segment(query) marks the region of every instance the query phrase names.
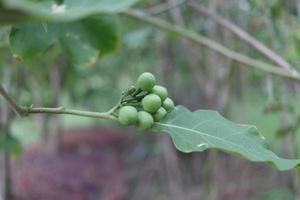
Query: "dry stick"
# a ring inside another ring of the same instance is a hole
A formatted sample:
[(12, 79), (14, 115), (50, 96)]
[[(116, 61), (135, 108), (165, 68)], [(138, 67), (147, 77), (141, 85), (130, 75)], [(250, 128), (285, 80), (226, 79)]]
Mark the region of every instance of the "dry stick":
[(279, 55), (261, 43), (253, 37), (248, 33), (239, 27), (228, 20), (222, 17), (211, 11), (194, 0), (190, 0), (186, 3), (193, 9), (199, 13), (206, 16), (210, 19), (227, 29), (244, 41), (256, 49), (277, 65), (285, 69), (292, 70), (290, 71), (296, 70)]
[[(171, 180), (171, 184), (169, 184), (169, 188), (171, 195), (172, 199), (176, 200), (177, 199), (185, 199), (185, 194), (183, 190), (182, 179), (182, 174), (180, 170), (178, 158), (176, 154), (176, 153), (172, 147), (170, 140), (169, 140), (165, 137), (163, 137), (161, 143), (163, 146), (163, 152), (164, 160), (166, 160), (167, 172), (167, 176), (170, 181), (167, 182), (170, 182)], [(194, 60), (192, 56), (192, 50), (189, 46), (189, 41), (183, 38), (182, 37), (181, 44), (184, 49), (184, 52), (187, 58), (188, 64), (191, 69), (196, 77), (196, 79), (200, 88), (205, 84), (205, 79), (201, 72), (199, 74), (198, 68), (197, 61)], [(176, 24), (178, 24), (182, 26), (184, 26), (184, 21), (182, 17), (181, 18), (180, 10), (179, 10), (176, 5), (171, 11), (171, 13), (172, 17)], [(175, 6), (174, 0), (167, 0), (170, 5), (174, 4)]]
[(188, 39), (193, 42), (207, 47), (218, 52), (223, 55), (236, 61), (255, 68), (274, 74), (284, 77), (296, 80), (300, 80), (300, 74), (295, 71), (289, 71), (285, 69), (277, 67), (277, 66), (260, 61), (249, 57), (231, 50), (216, 42), (210, 39), (195, 32), (170, 23), (155, 17), (150, 16), (141, 11), (129, 9), (121, 12), (122, 14), (153, 25), (159, 28), (179, 35), (183, 37)]
[[(197, 60), (193, 57), (193, 52), (191, 48), (191, 43), (187, 39), (183, 38), (181, 40), (181, 46), (183, 47), (185, 56), (187, 58), (188, 64), (188, 65), (193, 72), (199, 87), (203, 89), (205, 93), (208, 93), (207, 87), (205, 87), (207, 82), (206, 78), (200, 70), (199, 72), (199, 64)], [(170, 9), (172, 18), (176, 25), (178, 25), (184, 27), (185, 25), (184, 19), (183, 18), (178, 7), (174, 7), (174, 9)], [(177, 5), (175, 1), (174, 3), (174, 0), (170, 0), (168, 1), (170, 5)], [(184, 2), (186, 1), (181, 1)]]
[(208, 9), (197, 2), (193, 0), (181, 0), (177, 2), (172, 3), (174, 4), (163, 3), (151, 8), (147, 9), (147, 13), (154, 15), (157, 15), (169, 10), (172, 10), (185, 3), (190, 4), (191, 8), (195, 10), (201, 14), (206, 15), (206, 16), (220, 25), (226, 28), (236, 35), (241, 39), (246, 42), (253, 47), (272, 61), (277, 65), (285, 69), (291, 70), (292, 71), (296, 71), (296, 69), (294, 68), (286, 61), (279, 55), (254, 38), (252, 36), (242, 29), (228, 20), (225, 19), (213, 12)]
[(147, 9), (147, 13), (152, 15), (156, 15), (164, 13), (166, 11), (171, 10), (177, 8), (183, 4), (184, 4), (188, 1), (190, 0), (180, 0), (180, 1), (169, 3), (168, 1), (164, 3), (157, 5)]
[[(4, 191), (0, 191), (0, 196), (4, 198), (5, 199), (11, 199), (12, 190), (11, 177), (12, 176), (11, 172), (10, 159), (10, 155), (9, 151), (4, 149), (4, 150), (6, 150), (1, 153), (3, 157), (2, 158), (1, 162), (3, 162), (3, 168), (0, 169), (5, 172), (2, 179), (2, 176), (1, 179), (1, 183), (0, 185), (5, 186), (1, 189)], [(1, 112), (0, 131), (6, 139), (7, 138), (11, 135), (10, 134), (9, 128), (12, 121), (12, 114), (10, 109), (8, 105), (4, 105), (6, 106), (3, 106)], [(3, 86), (4, 84), (6, 88), (11, 88), (11, 86), (12, 68), (6, 68), (4, 69), (3, 78)]]

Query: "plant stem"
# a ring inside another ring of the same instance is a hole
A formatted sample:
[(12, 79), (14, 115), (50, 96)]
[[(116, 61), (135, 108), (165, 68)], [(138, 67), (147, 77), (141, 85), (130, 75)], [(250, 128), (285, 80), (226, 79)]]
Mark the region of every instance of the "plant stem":
[(63, 107), (51, 108), (41, 107), (43, 108), (32, 108), (28, 107), (30, 108), (23, 108), (27, 115), (28, 114), (39, 114), (43, 113), (50, 114), (66, 114), (80, 116), (96, 118), (109, 119), (115, 120), (117, 119), (113, 116), (112, 116), (110, 112), (97, 112), (83, 111), (71, 109), (67, 109)]
[(115, 110), (119, 108), (119, 103), (107, 112), (94, 112), (77, 110), (71, 109), (67, 109), (63, 107), (51, 108), (42, 107), (40, 108), (26, 107), (22, 107), (17, 104), (8, 94), (2, 86), (0, 84), (0, 93), (16, 113), (20, 117), (29, 115), (30, 114), (42, 114), (40, 113), (49, 114), (64, 114), (80, 116), (96, 118), (109, 119), (117, 121), (117, 118), (111, 114), (115, 111)]
[(168, 2), (163, 3), (156, 6), (151, 7), (146, 10), (147, 12), (148, 13), (152, 15), (156, 15), (161, 14), (169, 10), (171, 10), (177, 8), (183, 4), (187, 3), (190, 0), (180, 0), (174, 3), (171, 3), (171, 4)]
[(296, 80), (300, 80), (300, 74), (295, 71), (290, 72), (290, 71), (280, 68), (274, 65), (263, 62), (259, 60), (254, 59), (242, 54), (235, 52), (212, 40), (195, 32), (170, 23), (155, 17), (150, 16), (141, 11), (134, 10), (130, 9), (126, 9), (128, 10), (122, 11), (122, 14), (136, 19), (153, 25), (159, 28), (179, 35), (197, 44), (203, 45), (231, 59), (249, 66), (274, 74), (284, 77)]
[(0, 96), (1, 94), (6, 101), (7, 101), (14, 111), (19, 117), (24, 115), (24, 112), (22, 108), (12, 99), (1, 85), (0, 86)]
[(142, 92), (142, 89), (138, 88), (132, 95), (134, 97), (138, 95), (138, 94)]

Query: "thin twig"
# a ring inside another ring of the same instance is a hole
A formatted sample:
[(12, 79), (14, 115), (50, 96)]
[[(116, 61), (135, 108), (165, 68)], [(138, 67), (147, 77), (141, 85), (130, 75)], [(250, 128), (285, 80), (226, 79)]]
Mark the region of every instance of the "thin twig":
[(43, 108), (23, 107), (19, 106), (8, 94), (2, 86), (0, 84), (0, 94), (8, 103), (16, 113), (20, 117), (29, 115), (30, 114), (42, 114), (40, 113), (49, 114), (64, 114), (80, 116), (106, 119), (117, 120), (117, 118), (111, 114), (115, 111), (115, 110), (119, 108), (119, 103), (107, 112), (94, 112), (77, 110), (71, 109), (67, 109), (63, 107), (54, 108), (50, 108), (42, 107)]
[(296, 80), (300, 80), (300, 74), (295, 71), (291, 72), (285, 69), (280, 68), (277, 66), (260, 61), (249, 57), (231, 50), (216, 42), (210, 39), (195, 32), (170, 23), (155, 17), (150, 16), (141, 11), (129, 9), (122, 11), (122, 15), (126, 15), (138, 20), (151, 24), (163, 30), (166, 30), (184, 37), (197, 44), (203, 45), (231, 59), (249, 66), (274, 74), (284, 77)]
[(0, 96), (1, 94), (6, 101), (7, 101), (14, 111), (19, 117), (24, 115), (24, 112), (22, 108), (12, 99), (1, 85), (0, 86)]
[[(205, 95), (206, 96), (210, 97), (211, 95), (208, 85), (211, 85), (205, 76), (201, 71), (199, 67), (199, 63), (194, 54), (193, 55), (192, 43), (185, 38), (181, 38), (180, 40), (182, 48), (184, 49), (183, 53), (185, 56), (187, 60), (188, 64), (188, 66), (193, 73), (195, 77), (198, 84), (198, 87), (204, 91)], [(181, 14), (181, 10), (177, 7), (173, 7), (175, 8), (170, 9), (171, 16), (175, 24), (184, 28), (185, 28), (185, 23), (183, 18)], [(178, 4), (179, 3), (174, 0), (169, 0), (167, 1), (170, 6)]]
[(145, 12), (152, 15), (158, 15), (170, 10), (177, 8), (182, 5), (188, 2), (190, 0), (180, 0), (180, 1), (173, 3), (171, 3), (171, 4), (167, 2), (165, 3), (160, 4), (147, 9)]
[(258, 51), (264, 55), (278, 66), (291, 71), (296, 71), (296, 69), (292, 66), (283, 58), (278, 54), (270, 49), (266, 46), (257, 40), (245, 31), (230, 21), (222, 17), (211, 11), (194, 0), (181, 0), (171, 4), (167, 2), (158, 5), (147, 9), (145, 12), (152, 15), (158, 15), (167, 11), (169, 11), (177, 8), (183, 4), (187, 4), (194, 10), (201, 14), (206, 16), (210, 19), (222, 26), (230, 31), (242, 40), (250, 45)]
[(63, 107), (51, 108), (41, 107), (43, 108), (34, 108), (28, 107), (30, 108), (23, 108), (26, 113), (29, 114), (40, 114), (44, 113), (49, 114), (64, 114), (80, 116), (87, 117), (98, 118), (107, 119), (118, 120), (113, 116), (111, 115), (111, 111), (107, 112), (94, 112), (77, 110), (71, 109), (67, 109)]

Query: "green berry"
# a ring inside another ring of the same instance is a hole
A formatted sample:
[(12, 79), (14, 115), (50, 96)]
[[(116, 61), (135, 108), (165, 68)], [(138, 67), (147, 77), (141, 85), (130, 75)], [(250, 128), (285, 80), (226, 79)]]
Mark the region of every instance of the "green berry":
[(158, 122), (159, 121), (167, 114), (167, 111), (162, 107), (160, 107), (157, 112), (153, 115), (154, 121)]
[(174, 107), (174, 103), (172, 99), (168, 98), (166, 98), (163, 102), (162, 107), (166, 109), (167, 112), (168, 110), (168, 112), (172, 110)]
[(135, 107), (131, 106), (125, 106), (120, 109), (118, 118), (120, 123), (124, 125), (131, 125), (136, 123), (138, 115), (138, 113)]
[(150, 113), (143, 111), (139, 111), (141, 112), (138, 112), (137, 122), (137, 126), (141, 129), (146, 129), (151, 128), (154, 123), (154, 121), (152, 115)]
[(161, 106), (162, 103), (160, 97), (158, 95), (154, 94), (150, 94), (146, 96), (142, 99), (142, 105), (144, 110), (151, 113), (155, 113)]
[(153, 93), (159, 96), (163, 102), (167, 97), (168, 95), (167, 89), (164, 87), (159, 85), (155, 85), (152, 90), (152, 94)]
[(143, 73), (138, 77), (137, 82), (137, 86), (141, 89), (145, 91), (146, 91), (150, 92), (154, 86), (156, 82), (156, 80), (153, 74), (148, 72), (145, 72)]

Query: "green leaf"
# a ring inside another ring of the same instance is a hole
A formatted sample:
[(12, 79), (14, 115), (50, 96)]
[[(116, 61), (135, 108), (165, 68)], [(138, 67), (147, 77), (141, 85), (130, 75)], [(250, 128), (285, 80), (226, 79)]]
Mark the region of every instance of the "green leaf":
[(27, 58), (31, 58), (43, 52), (53, 44), (57, 41), (58, 37), (60, 34), (59, 27), (55, 25), (49, 25), (46, 33), (41, 23), (33, 23), (31, 24), (17, 26), (12, 28), (10, 35), (10, 46), (15, 58), (22, 60)]
[(20, 142), (17, 139), (10, 135), (8, 135), (1, 133), (0, 136), (0, 151), (7, 151), (11, 153), (16, 156), (19, 156), (21, 154), (22, 150), (22, 146)]
[(139, 0), (64, 0), (62, 4), (57, 4), (56, 1), (50, 0), (37, 1), (35, 0), (0, 0), (0, 8), (2, 1), (2, 5), (5, 9), (21, 11), (29, 14), (33, 16), (44, 20), (55, 21), (67, 21), (76, 20), (97, 14), (111, 14), (119, 12), (131, 6)]
[(185, 153), (203, 151), (207, 149), (217, 149), (223, 151), (240, 155), (251, 161), (260, 162), (267, 162), (275, 165), (280, 170), (288, 170), (300, 165), (300, 160), (293, 160), (280, 158), (270, 150), (263, 136), (258, 131), (255, 126), (236, 124), (226, 119), (216, 112), (207, 110), (199, 110), (192, 112), (182, 106), (178, 106), (171, 112), (160, 122), (155, 123), (153, 130), (157, 132), (166, 132), (170, 134), (177, 149)]
[(113, 51), (118, 45), (119, 37), (117, 29), (116, 20), (115, 16), (103, 16), (97, 17), (89, 18), (74, 22), (68, 23), (47, 23), (47, 29), (45, 29), (41, 23), (34, 23), (16, 26), (12, 28), (10, 35), (10, 46), (15, 58), (19, 60), (30, 59), (44, 52), (54, 44), (60, 44), (65, 53), (72, 60), (73, 64), (77, 65), (90, 66), (94, 64), (99, 56)]
[(115, 50), (115, 49), (118, 45), (119, 37), (117, 27), (117, 18), (110, 15), (111, 16), (103, 16), (99, 17), (87, 18), (82, 20), (82, 25), (86, 35), (90, 43), (96, 48), (101, 50), (100, 54), (103, 54), (108, 53)]
[(296, 200), (292, 191), (289, 190), (291, 189), (283, 188), (272, 188), (272, 189), (265, 191), (264, 191), (256, 197), (250, 199), (253, 200)]

